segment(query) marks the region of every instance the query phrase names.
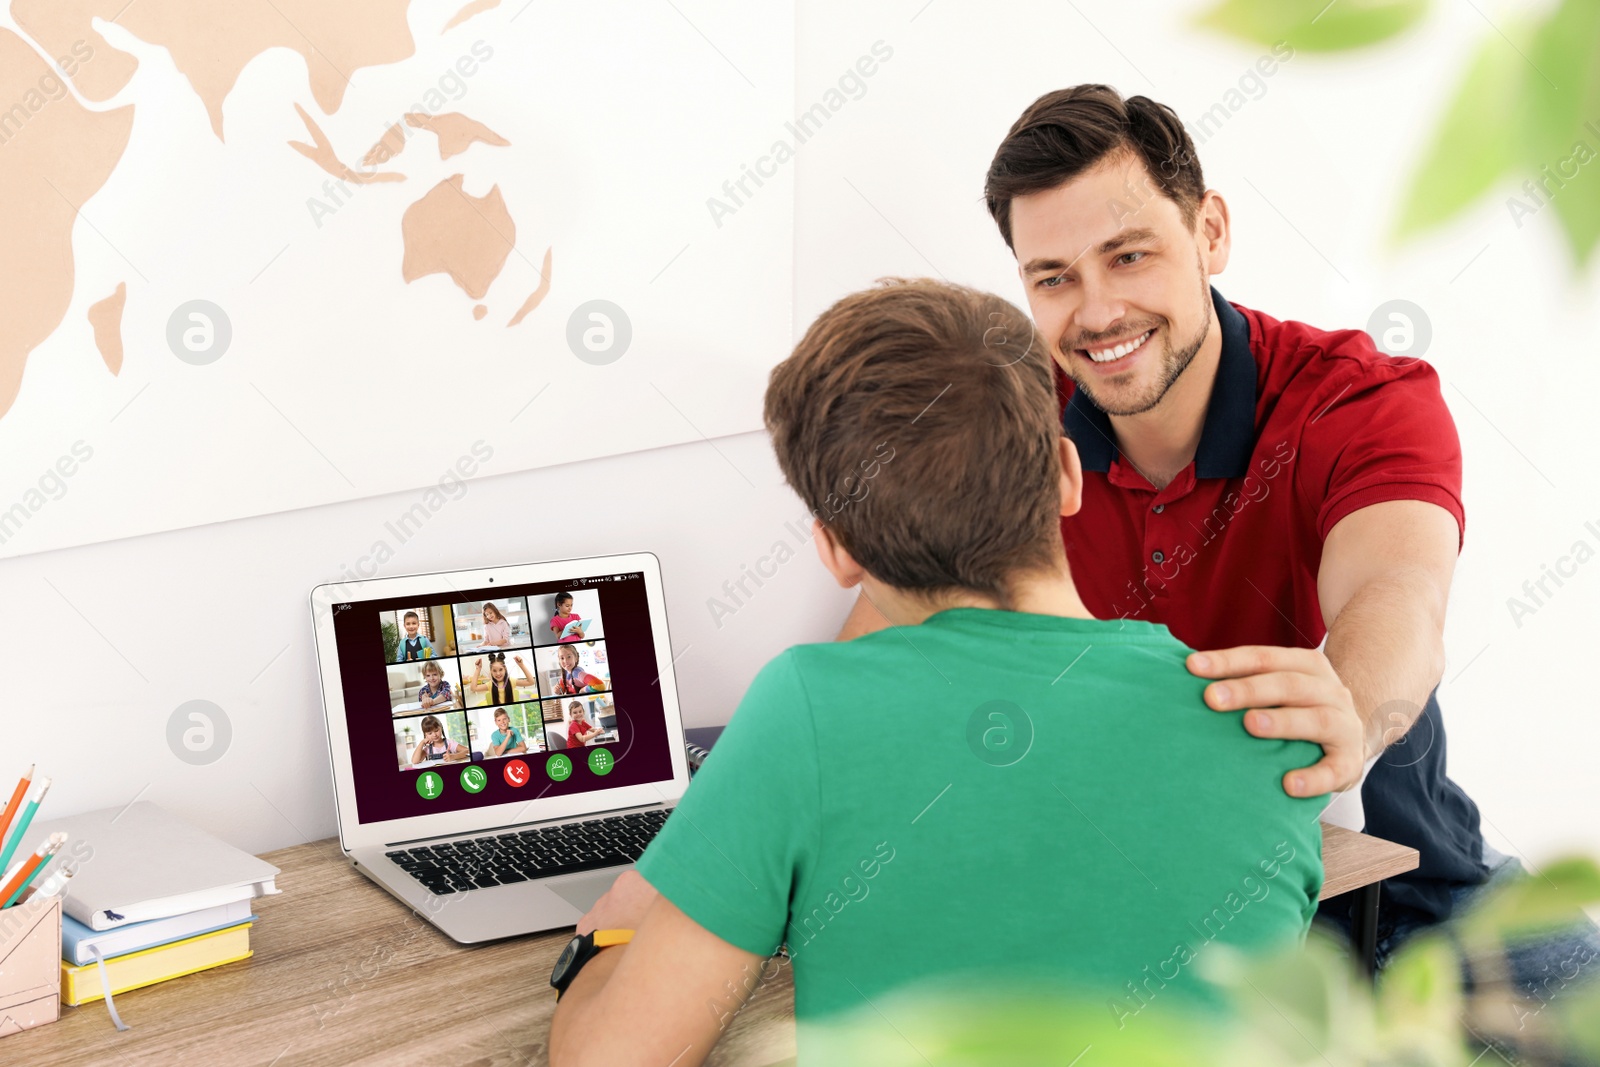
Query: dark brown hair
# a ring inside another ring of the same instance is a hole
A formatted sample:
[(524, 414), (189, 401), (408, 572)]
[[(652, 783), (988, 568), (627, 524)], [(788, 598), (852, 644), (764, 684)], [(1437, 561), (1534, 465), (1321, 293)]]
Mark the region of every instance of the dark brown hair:
[(1114, 88), (1099, 84), (1083, 84), (1045, 94), (1032, 103), (1015, 122), (995, 153), (985, 180), (985, 202), (1008, 246), (1012, 247), (1011, 201), (1016, 197), (1053, 189), (1079, 175), (1116, 152), (1130, 152), (1142, 162), (1159, 192), (1178, 205), (1186, 224), (1192, 227), (1205, 190), (1201, 167), (1191, 138), (1174, 110), (1141, 95), (1124, 99)]
[(765, 419), (785, 478), (844, 548), (875, 578), (897, 588), (926, 595), (957, 590), (983, 592), (1006, 604), (1015, 577), (1051, 566), (1062, 551), (1058, 524), (1059, 424), (1048, 349), (1025, 314), (998, 296), (930, 279), (882, 279), (877, 287), (842, 298), (812, 324), (790, 357), (773, 369), (765, 399)]
[(420, 724), (421, 730), (425, 734), (435, 731), (439, 731), (443, 735), (444, 729), (440, 720), (431, 714), (423, 718)]

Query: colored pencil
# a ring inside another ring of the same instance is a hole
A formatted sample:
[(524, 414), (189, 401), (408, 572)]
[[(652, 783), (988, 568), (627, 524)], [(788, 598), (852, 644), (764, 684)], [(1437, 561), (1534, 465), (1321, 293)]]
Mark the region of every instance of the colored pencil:
[[(19, 808), (35, 773), (36, 765), (31, 765), (19, 780), (9, 802), (0, 816), (0, 841), (4, 840), (11, 823)], [(2, 869), (4, 863), (0, 863)]]
[(0, 870), (5, 869), (6, 864), (11, 860), (19, 845), (51, 783), (50, 778), (42, 778), (35, 784), (33, 793), (24, 809), (15, 829), (3, 849), (0, 849)]
[(46, 861), (57, 852), (67, 838), (66, 833), (58, 832), (53, 834), (43, 842), (33, 854), (14, 868), (15, 873), (8, 872), (6, 879), (0, 886), (0, 896), (5, 902), (0, 908), (7, 907), (16, 899)]

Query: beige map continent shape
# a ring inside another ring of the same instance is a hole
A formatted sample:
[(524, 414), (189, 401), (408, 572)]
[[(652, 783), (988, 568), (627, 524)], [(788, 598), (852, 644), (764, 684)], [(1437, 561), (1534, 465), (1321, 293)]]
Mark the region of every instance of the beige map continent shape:
[[(0, 249), (0, 416), (8, 411), (17, 396), (28, 354), (58, 328), (71, 302), (75, 276), (72, 236), (78, 208), (97, 192), (111, 174), (127, 146), (134, 117), (133, 105), (106, 112), (90, 112), (69, 95), (32, 109), (26, 122), (0, 145), (0, 211), (4, 214), (5, 240)], [(33, 48), (9, 30), (0, 29), (0, 100), (27, 102), (51, 71)]]
[(441, 31), (442, 33), (458, 25), (479, 14), (497, 7), (502, 0), (473, 0), (458, 11), (445, 25)]
[(124, 353), (121, 325), (126, 296), (126, 282), (119, 282), (112, 295), (90, 306), (87, 313), (97, 347), (106, 365), (114, 376), (120, 374)]
[(482, 300), (499, 274), (515, 244), (516, 228), (497, 185), (480, 199), (464, 192), (464, 176), (459, 173), (441, 182), (405, 210), (402, 220), (403, 251), (402, 276), (407, 283), (433, 273), (445, 273), (474, 300)]
[(405, 114), (405, 121), (409, 126), (427, 130), (435, 134), (438, 141), (441, 161), (467, 150), (475, 141), (497, 146), (508, 146), (510, 142), (483, 124), (460, 113), (446, 113), (434, 116), (418, 112)]
[(18, 24), (54, 56), (68, 55), (74, 40), (87, 40), (95, 49), (94, 57), (79, 66), (72, 80), (88, 100), (105, 100), (125, 86), (137, 65), (131, 56), (111, 47), (92, 29), (91, 17), (114, 20), (142, 40), (167, 48), (177, 69), (184, 74), (206, 108), (215, 134), (223, 139), (222, 105), (247, 63), (271, 47), (286, 47), (305, 57), (313, 96), (325, 115), (334, 113), (342, 103), (350, 74), (362, 67), (395, 63), (414, 54), (415, 47), (406, 16), (408, 0), (114, 0), (13, 0), (11, 11)]

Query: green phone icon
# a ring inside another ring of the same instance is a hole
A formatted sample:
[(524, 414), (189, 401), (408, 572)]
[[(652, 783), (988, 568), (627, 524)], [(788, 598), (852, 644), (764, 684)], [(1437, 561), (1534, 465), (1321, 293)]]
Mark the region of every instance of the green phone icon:
[(568, 756), (559, 753), (551, 756), (547, 762), (546, 767), (548, 776), (554, 781), (560, 782), (569, 778), (573, 771), (572, 762)]
[(587, 761), (592, 773), (602, 776), (609, 774), (614, 767), (614, 759), (611, 753), (604, 747), (591, 749)]
[(418, 776), (416, 784), (417, 793), (424, 798), (431, 800), (437, 798), (442, 792), (442, 779), (438, 774), (432, 771), (426, 771)]
[(462, 787), (470, 793), (479, 793), (487, 786), (488, 777), (483, 768), (474, 765), (466, 768), (461, 772), (460, 779)]

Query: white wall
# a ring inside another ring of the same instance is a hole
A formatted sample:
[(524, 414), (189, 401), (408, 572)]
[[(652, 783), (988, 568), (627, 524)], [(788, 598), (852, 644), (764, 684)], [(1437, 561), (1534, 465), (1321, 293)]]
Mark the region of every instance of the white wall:
[[(1429, 358), (1439, 370), (1465, 446), (1468, 526), (1448, 620), (1444, 705), (1451, 732), (1450, 771), (1482, 805), (1491, 843), (1535, 860), (1572, 845), (1600, 854), (1599, 718), (1590, 683), (1600, 609), (1600, 559), (1583, 565), (1535, 614), (1513, 621), (1506, 602), (1581, 539), (1600, 549), (1600, 488), (1590, 452), (1593, 398), (1600, 390), (1600, 296), (1593, 273), (1574, 273), (1547, 211), (1518, 230), (1502, 206), (1507, 187), (1454, 226), (1395, 249), (1385, 239), (1401, 190), (1462, 65), (1487, 29), (1470, 8), (1439, 4), (1425, 26), (1402, 40), (1356, 56), (1296, 56), (1200, 150), (1209, 184), (1229, 195), (1235, 228), (1234, 260), (1218, 285), (1232, 300), (1327, 327), (1362, 327), (1380, 302), (1399, 296), (1421, 304), (1434, 324)], [(149, 797), (256, 851), (332, 833), (331, 797), (303, 594), (356, 559), (419, 494), (400, 495), (0, 562), (8, 637), (35, 620), (60, 641), (42, 659), (12, 657), (5, 714), (15, 763), (34, 753), (60, 779), (48, 815)], [(1020, 298), (1010, 260), (981, 207), (981, 175), (1005, 126), (1040, 91), (1094, 79), (1170, 102), (1191, 119), (1218, 100), (1261, 51), (1190, 30), (1186, 10), (1160, 3), (1013, 4), (1004, 16), (955, 0), (858, 6), (839, 0), (809, 0), (801, 9), (797, 107), (806, 108), (880, 38), (895, 54), (797, 155), (796, 328), (835, 297), (886, 273), (940, 274)], [(647, 548), (663, 559), (685, 716), (691, 725), (723, 722), (758, 665), (787, 643), (829, 637), (848, 603), (786, 525), (805, 511), (782, 484), (760, 433), (544, 470), (486, 477), (440, 511), (381, 571), (388, 574)], [(174, 707), (191, 698), (211, 699), (226, 709), (237, 731), (226, 758), (191, 769), (167, 752), (164, 723)], [(706, 601), (781, 540), (803, 551), (719, 630)], [(600, 496), (581, 528), (508, 519), (577, 488)], [(212, 616), (174, 649), (161, 622), (200, 609)], [(110, 665), (73, 681), (80, 658)], [(564, 403), (555, 388), (536, 405)]]
[[(41, 653), (13, 656), (3, 715), (9, 737), (0, 776), (14, 775), (31, 759), (56, 780), (40, 818), (128, 803), (136, 797), (154, 801), (254, 852), (335, 834), (330, 776), (306, 594), (313, 585), (338, 578), (381, 538), (395, 551), (384, 575), (639, 550), (654, 550), (662, 562), (681, 703), (689, 726), (725, 722), (756, 669), (789, 643), (831, 638), (850, 603), (788, 525), (803, 531), (808, 514), (781, 480), (764, 433), (475, 480), (402, 544), (386, 527), (423, 495), (400, 494), (0, 561), (7, 646), (40, 648)], [(224, 757), (206, 766), (190, 766), (172, 755), (165, 732), (172, 710), (192, 699), (210, 700), (226, 713), (234, 733)], [(796, 556), (737, 605), (722, 590), (783, 540)], [(541, 504), (577, 493), (590, 501), (576, 522), (540, 520)], [(737, 610), (716, 620), (706, 603), (714, 596)]]

